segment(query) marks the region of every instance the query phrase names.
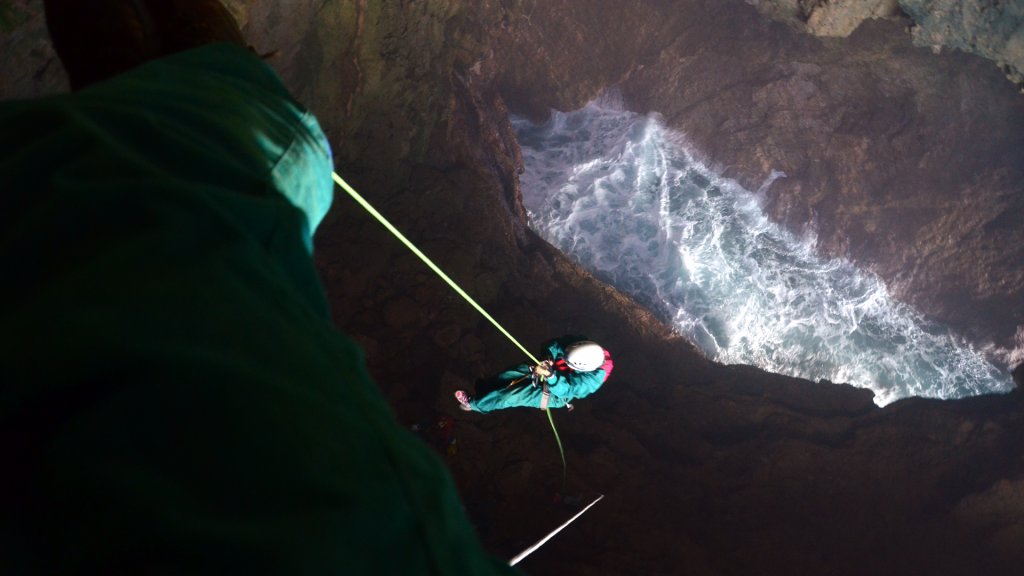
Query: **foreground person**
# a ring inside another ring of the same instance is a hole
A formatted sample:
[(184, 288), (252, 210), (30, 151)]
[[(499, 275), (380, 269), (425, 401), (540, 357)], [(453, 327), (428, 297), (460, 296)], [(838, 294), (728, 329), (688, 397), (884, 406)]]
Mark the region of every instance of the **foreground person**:
[(276, 75), (242, 44), (240, 31), (220, 4), (207, 0), (47, 1), (48, 24), (77, 94), (0, 105), (0, 263), (4, 273), (0, 318), (0, 361), (6, 369), (0, 393), (0, 521), (4, 574), (511, 574), (515, 571), (483, 551), (461, 507), (453, 483), (437, 456), (395, 422), (383, 396), (368, 377), (359, 347), (332, 328), (326, 299), (311, 260), (312, 235), (332, 201), (331, 154), (316, 120), (293, 100)]
[(524, 407), (541, 409), (566, 407), (571, 410), (573, 400), (588, 396), (598, 390), (611, 374), (613, 367), (610, 353), (599, 345), (582, 337), (564, 336), (546, 344), (547, 358), (538, 365), (521, 364), (503, 372), (492, 378), (478, 382), (476, 398), (461, 389), (454, 394), (462, 410), (485, 413), (516, 407)]

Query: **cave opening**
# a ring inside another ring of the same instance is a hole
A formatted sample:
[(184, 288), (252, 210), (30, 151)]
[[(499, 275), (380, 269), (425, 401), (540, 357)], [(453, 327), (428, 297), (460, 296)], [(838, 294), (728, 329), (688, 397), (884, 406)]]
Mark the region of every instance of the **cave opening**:
[[(523, 153), (525, 171), (521, 178), (524, 202), (535, 230), (594, 274), (647, 306), (698, 346), (709, 358), (728, 364), (750, 364), (774, 372), (820, 381), (847, 383), (872, 390), (880, 406), (908, 396), (954, 398), (1013, 390), (1012, 380), (1006, 367), (997, 366), (950, 328), (928, 318), (893, 297), (881, 279), (846, 260), (819, 256), (813, 232), (799, 237), (769, 219), (762, 208), (763, 193), (749, 190), (697, 160), (682, 136), (665, 127), (656, 115), (646, 116), (624, 110), (614, 97), (604, 97), (573, 113), (556, 112), (542, 125), (520, 117), (513, 119)], [(777, 172), (761, 188), (786, 175)]]

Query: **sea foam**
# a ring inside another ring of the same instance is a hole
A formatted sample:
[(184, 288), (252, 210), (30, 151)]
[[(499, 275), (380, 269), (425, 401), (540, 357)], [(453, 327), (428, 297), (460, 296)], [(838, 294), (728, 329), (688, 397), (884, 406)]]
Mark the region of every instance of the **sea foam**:
[(799, 238), (766, 218), (758, 196), (696, 161), (676, 134), (664, 127), (656, 118), (624, 111), (620, 107), (599, 102), (573, 113), (555, 113), (547, 123), (535, 126), (523, 118), (514, 118), (526, 169), (520, 180), (532, 227), (599, 277), (655, 311), (717, 362), (753, 364), (767, 370), (814, 380), (844, 382), (873, 390), (879, 406), (907, 396), (950, 398), (1012, 390), (1012, 378), (946, 328), (923, 317), (910, 307), (893, 299), (880, 279), (843, 260), (821, 258), (816, 252), (814, 238)]

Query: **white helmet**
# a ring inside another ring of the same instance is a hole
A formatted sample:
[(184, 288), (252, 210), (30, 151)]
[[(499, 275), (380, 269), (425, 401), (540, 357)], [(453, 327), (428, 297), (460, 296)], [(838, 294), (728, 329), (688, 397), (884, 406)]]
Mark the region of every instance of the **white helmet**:
[(592, 371), (598, 369), (603, 363), (605, 359), (604, 351), (602, 347), (594, 342), (590, 341), (580, 341), (569, 346), (566, 351), (565, 358), (566, 364), (571, 368), (577, 371), (586, 372)]

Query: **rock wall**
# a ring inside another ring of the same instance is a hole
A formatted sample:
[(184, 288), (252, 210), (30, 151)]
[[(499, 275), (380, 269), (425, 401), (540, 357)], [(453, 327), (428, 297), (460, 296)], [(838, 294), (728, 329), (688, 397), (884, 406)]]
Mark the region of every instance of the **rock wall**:
[(68, 91), (68, 81), (52, 47), (45, 26), (41, 0), (8, 0), (0, 3), (0, 99), (28, 98)]
[[(573, 109), (616, 80), (630, 107), (657, 112), (693, 144), (698, 154), (754, 190), (775, 170), (786, 173), (767, 190), (770, 214), (796, 231), (815, 233), (824, 252), (848, 258), (881, 275), (897, 296), (956, 329), (1009, 367), (1021, 352), (1014, 336), (1024, 323), (1024, 231), (1017, 216), (1024, 208), (1024, 100), (985, 61), (959, 53), (936, 54), (913, 46), (900, 20), (869, 20), (848, 38), (820, 39), (768, 22), (740, 2), (685, 1), (614, 4), (583, 13), (562, 3), (536, 3), (509, 18), (494, 40), (493, 81), (515, 110), (541, 119), (548, 108)], [(534, 50), (545, 38), (557, 38), (557, 51)], [(591, 62), (608, 62), (597, 72)]]
[(1024, 2), (1017, 0), (900, 0), (901, 8), (916, 22), (912, 31), (915, 44), (930, 47), (937, 51), (943, 48), (960, 50), (981, 56), (995, 62), (1011, 81), (1016, 83), (1024, 89)]
[(675, 42), (623, 83), (623, 93), (636, 108), (661, 112), (669, 124), (681, 130), (706, 159), (719, 165), (751, 189), (757, 189), (773, 169), (786, 173), (767, 190), (771, 215), (796, 230), (813, 230), (823, 251), (849, 258), (881, 275), (896, 295), (936, 318), (952, 324), (979, 346), (993, 344), (1005, 351), (1013, 350), (1016, 328), (1024, 324), (1024, 230), (1018, 218), (1024, 207), (1024, 100), (987, 62), (958, 52), (939, 56), (913, 46), (897, 22), (868, 21), (847, 39), (818, 39), (758, 18), (754, 11), (723, 3), (704, 2), (693, 6), (701, 26), (680, 22)]
[(814, 35), (828, 37), (847, 37), (866, 20), (883, 18), (890, 19), (906, 17), (911, 20), (908, 26), (916, 45), (930, 48), (938, 53), (943, 49), (954, 49), (977, 55), (993, 61), (1009, 80), (1024, 88), (1024, 3), (1017, 0), (745, 0), (764, 15)]
[[(607, 499), (522, 566), (534, 574), (1017, 574), (1024, 556), (1016, 541), (1022, 524), (1020, 487), (1024, 479), (1024, 398), (1021, 393), (951, 402), (911, 399), (878, 409), (864, 390), (773, 375), (753, 368), (711, 364), (644, 309), (591, 277), (526, 229), (514, 177), (521, 164), (507, 118), (507, 107), (541, 117), (549, 107), (573, 108), (617, 82), (634, 107), (659, 110), (707, 156), (747, 183), (757, 183), (770, 169), (788, 169), (791, 176), (772, 194), (775, 216), (798, 227), (816, 212), (824, 245), (857, 253), (870, 234), (843, 246), (841, 226), (872, 222), (887, 234), (872, 253), (878, 267), (886, 250), (915, 255), (922, 243), (897, 244), (899, 234), (954, 233), (950, 243), (992, 245), (992, 259), (968, 257), (968, 272), (934, 270), (954, 281), (983, 269), (1012, 296), (1023, 284), (1008, 271), (1015, 240), (1017, 131), (1015, 93), (984, 62), (912, 48), (896, 26), (864, 26), (848, 40), (820, 40), (771, 23), (740, 1), (442, 0), (287, 2), (261, 0), (230, 3), (258, 52), (277, 52), (269, 61), (328, 127), (339, 171), (528, 347), (563, 333), (586, 333), (613, 351), (615, 375), (598, 394), (555, 416), (567, 448), (568, 480), (562, 487), (559, 456), (543, 415), (523, 409), (484, 417), (457, 411), (451, 392), (522, 358), (519, 352), (346, 198), (340, 196), (317, 237), (317, 258), (338, 326), (364, 344), (372, 373), (391, 399), (399, 422), (416, 428), (447, 460), (480, 533), (495, 552), (509, 557), (564, 520), (584, 497), (603, 492)], [(32, 79), (56, 73), (41, 55), (20, 75), (22, 95), (43, 90)], [(451, 436), (438, 437), (436, 422), (451, 422)], [(922, 183), (901, 173), (926, 174), (936, 172)]]
[(898, 0), (745, 0), (760, 12), (774, 19), (787, 23), (816, 36), (837, 37), (845, 37), (854, 31), (863, 21), (870, 19), (898, 17), (901, 13)]

